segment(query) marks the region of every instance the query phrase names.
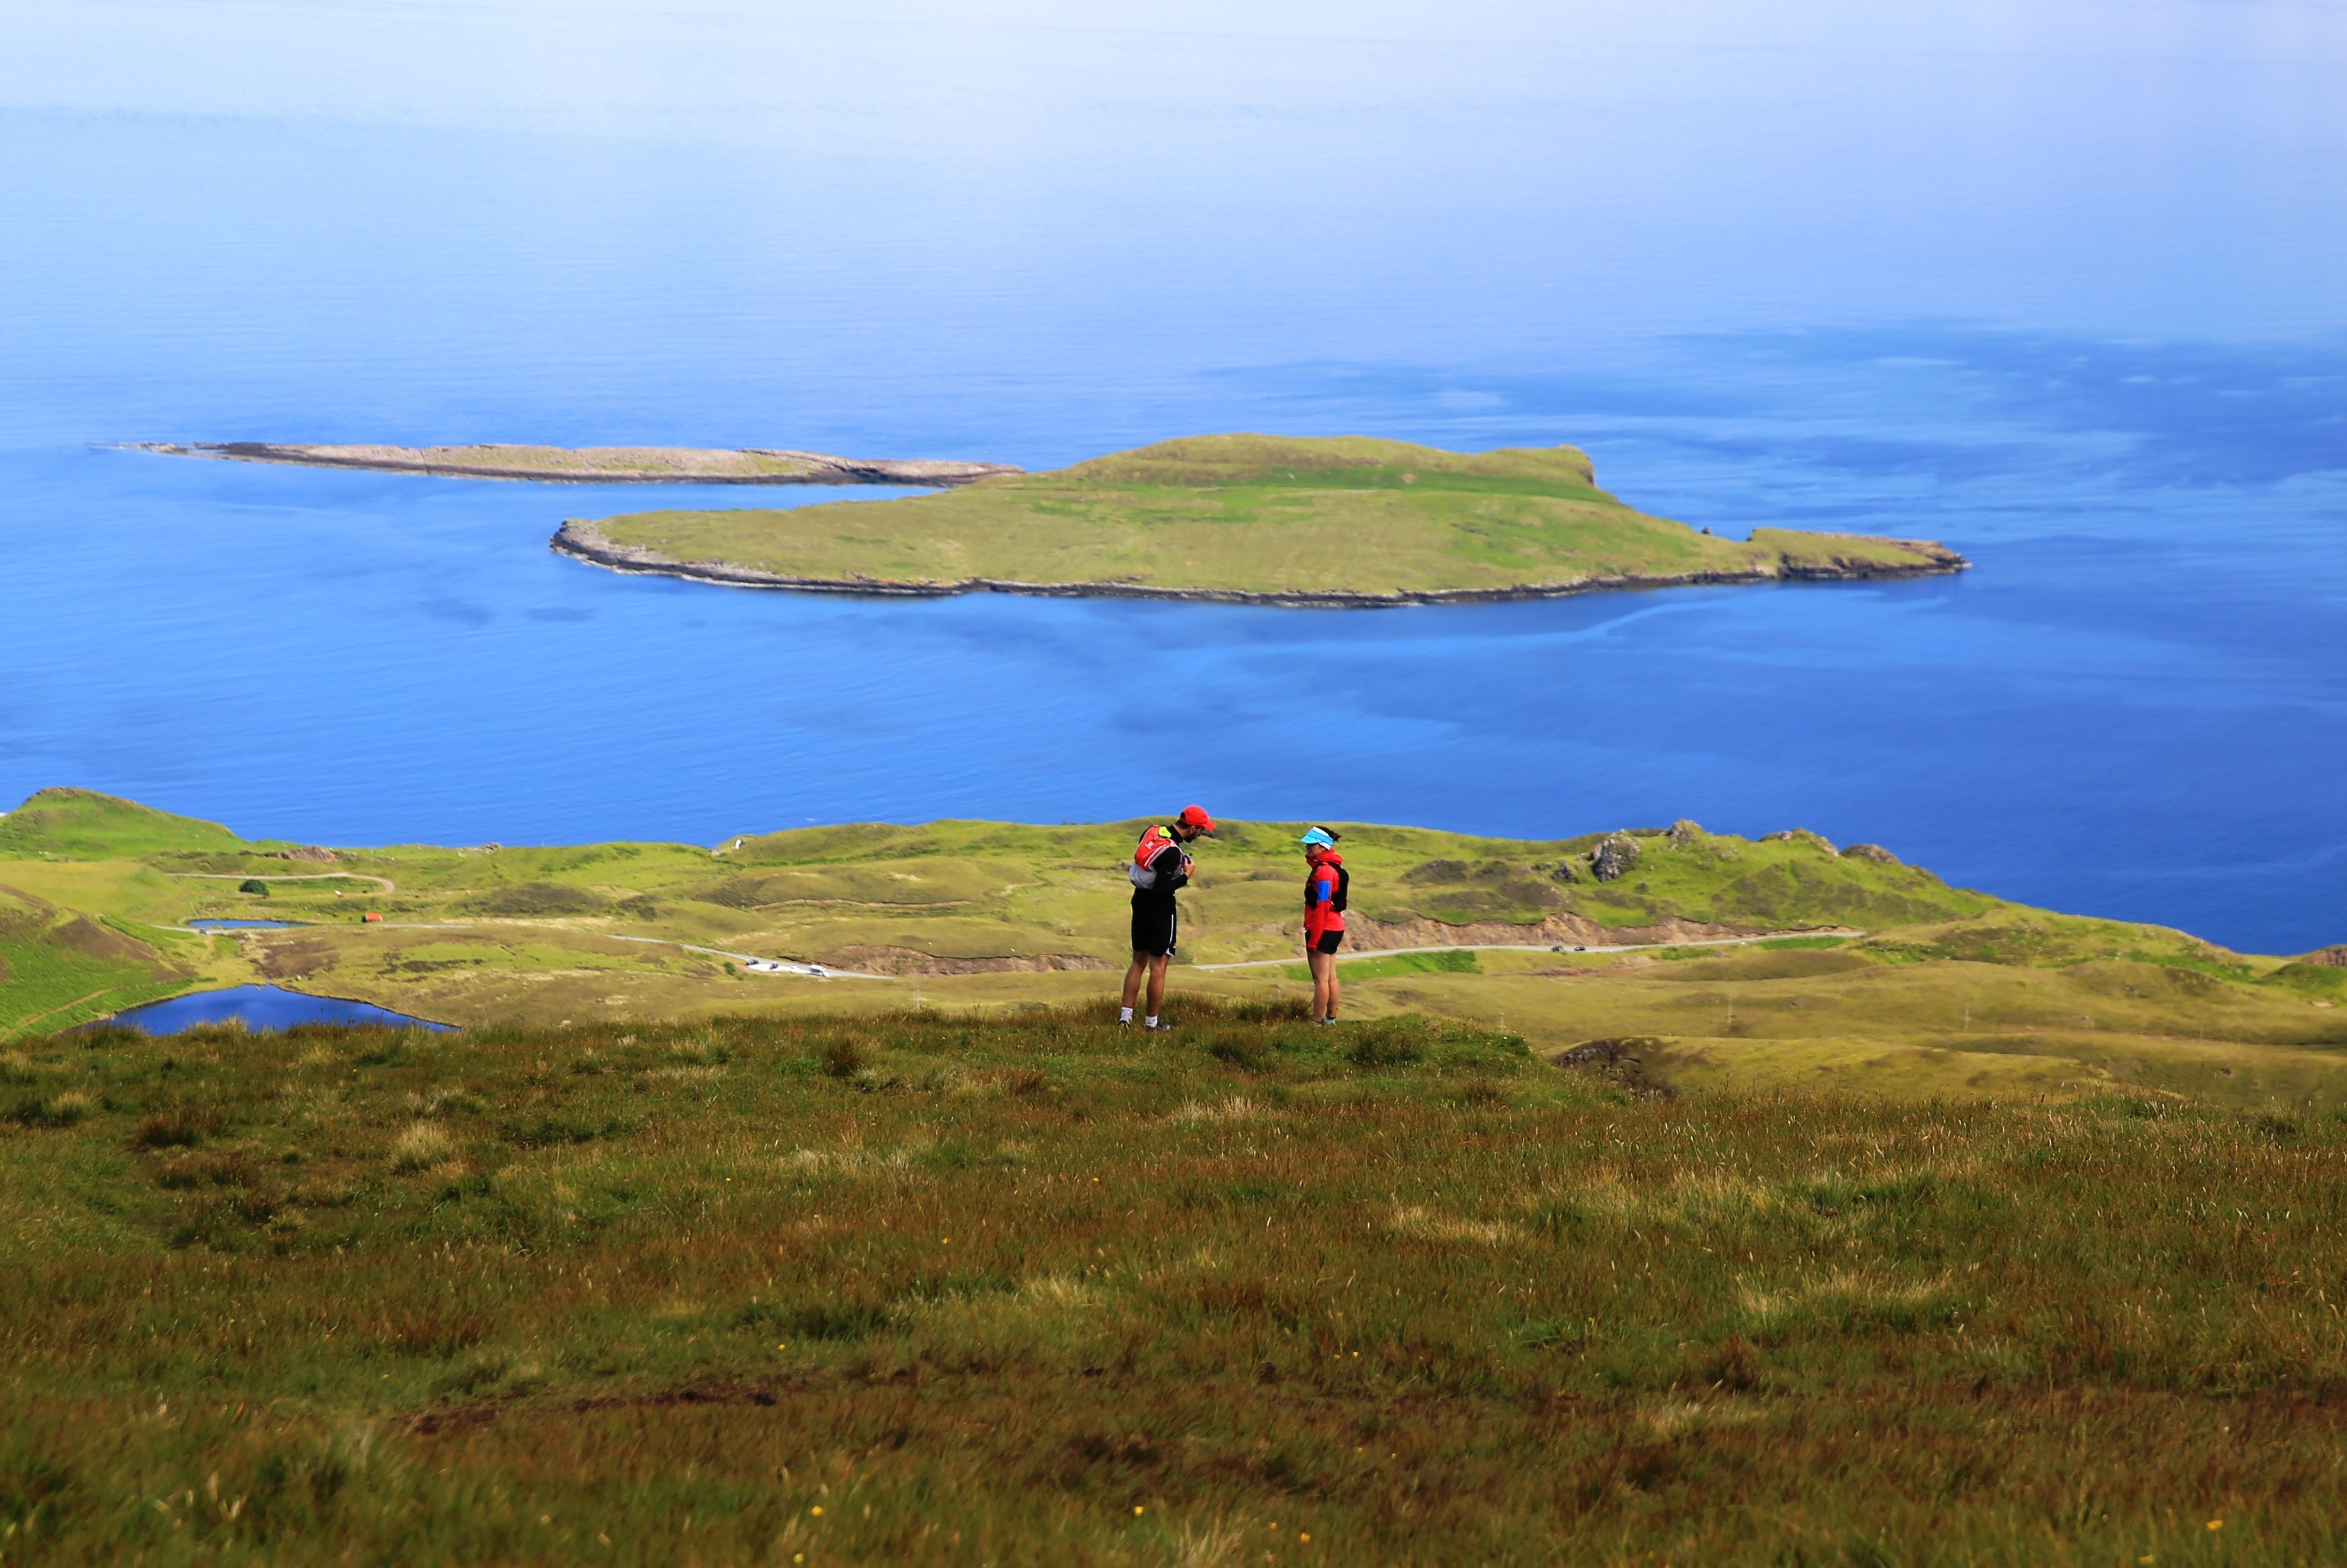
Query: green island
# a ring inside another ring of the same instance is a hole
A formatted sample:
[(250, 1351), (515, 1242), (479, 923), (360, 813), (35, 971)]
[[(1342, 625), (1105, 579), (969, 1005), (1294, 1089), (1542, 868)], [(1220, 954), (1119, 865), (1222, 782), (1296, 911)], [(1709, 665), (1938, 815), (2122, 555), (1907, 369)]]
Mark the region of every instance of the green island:
[[(1163, 1036), (1113, 1025), (1131, 825), (853, 825), (687, 845), (331, 848), (259, 838), (82, 790), (44, 790), (0, 824), (0, 1562), (1209, 1564), (1213, 1563), (2295, 1564), (2335, 1561), (2347, 1348), (2329, 1292), (2347, 1279), (2347, 948), (2288, 958), (2231, 953), (2174, 930), (2029, 909), (1799, 829), (1751, 841), (1680, 823), (1533, 843), (1362, 825), (1346, 830), (1356, 892), (1343, 1025), (1310, 1026), (1295, 946), (1298, 824), (1235, 823), (1201, 847)], [(91, 1020), (139, 999), (257, 979), (464, 1024), (463, 1030), (207, 1027), (160, 1039)], [(207, 917), (306, 922), (231, 935), (184, 929)]]
[(1303, 606), (1373, 606), (1555, 596), (1609, 589), (1894, 578), (1963, 570), (1964, 558), (1932, 541), (1759, 528), (1740, 542), (1636, 511), (1596, 487), (1589, 457), (1573, 446), (1462, 454), (1373, 437), (1306, 438), (1228, 434), (1173, 440), (1044, 473), (995, 475), (937, 494), (878, 502), (839, 502), (793, 509), (663, 510), (563, 524), (553, 548), (611, 569), (811, 591), (925, 597), (974, 591), (1191, 599)]

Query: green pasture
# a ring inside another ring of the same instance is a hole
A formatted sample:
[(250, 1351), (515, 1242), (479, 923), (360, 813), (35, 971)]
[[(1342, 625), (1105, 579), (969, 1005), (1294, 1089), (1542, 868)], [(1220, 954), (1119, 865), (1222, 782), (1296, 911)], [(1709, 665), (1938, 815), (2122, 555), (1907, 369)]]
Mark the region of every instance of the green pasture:
[(660, 510), (603, 519), (593, 525), (606, 538), (685, 562), (721, 561), (793, 578), (938, 587), (977, 579), (1038, 584), (1078, 583), (1268, 594), (1388, 594), (1493, 590), (1610, 579), (1845, 567), (1897, 571), (1934, 568), (1937, 556), (1896, 540), (1765, 528), (1738, 542), (1635, 511), (1595, 486), (1588, 456), (1572, 446), (1460, 454), (1382, 439), (1215, 436), (1175, 440), (1042, 474), (999, 476), (930, 496), (785, 509)]

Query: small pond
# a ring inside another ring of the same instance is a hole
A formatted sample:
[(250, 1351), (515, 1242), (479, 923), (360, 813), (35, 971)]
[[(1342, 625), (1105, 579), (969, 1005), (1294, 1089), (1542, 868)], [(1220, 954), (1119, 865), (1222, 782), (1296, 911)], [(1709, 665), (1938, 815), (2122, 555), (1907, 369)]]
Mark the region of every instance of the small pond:
[(419, 1028), (443, 1032), (455, 1027), (414, 1018), (361, 1001), (307, 995), (268, 985), (249, 985), (183, 995), (126, 1010), (104, 1022), (125, 1025), (156, 1035), (173, 1034), (195, 1026), (240, 1020), (250, 1029), (269, 1030), (316, 1023)]

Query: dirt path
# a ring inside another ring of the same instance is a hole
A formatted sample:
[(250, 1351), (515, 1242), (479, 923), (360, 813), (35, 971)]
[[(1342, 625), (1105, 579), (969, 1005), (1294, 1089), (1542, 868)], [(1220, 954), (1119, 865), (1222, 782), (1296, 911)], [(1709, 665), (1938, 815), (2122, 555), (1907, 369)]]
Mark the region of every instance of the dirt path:
[(0, 1034), (0, 1038), (15, 1038), (20, 1035), (29, 1033), (34, 1026), (47, 1019), (108, 994), (113, 988), (103, 988), (84, 997), (49, 1009), (28, 1020), (21, 1020)]
[[(763, 975), (786, 974), (816, 979), (846, 979), (895, 981), (898, 977), (842, 969), (818, 964), (794, 962), (692, 944), (679, 940), (602, 932), (576, 934), (616, 941), (669, 946), (738, 962), (749, 973)], [(369, 929), (477, 930), (484, 927), (469, 923), (375, 922)], [(186, 931), (195, 930), (188, 927), (169, 927), (160, 928)], [(387, 891), (391, 886), (387, 878), (368, 878), (383, 882)], [(305, 878), (277, 877), (260, 880), (298, 880)], [(198, 932), (208, 935), (223, 933)]]

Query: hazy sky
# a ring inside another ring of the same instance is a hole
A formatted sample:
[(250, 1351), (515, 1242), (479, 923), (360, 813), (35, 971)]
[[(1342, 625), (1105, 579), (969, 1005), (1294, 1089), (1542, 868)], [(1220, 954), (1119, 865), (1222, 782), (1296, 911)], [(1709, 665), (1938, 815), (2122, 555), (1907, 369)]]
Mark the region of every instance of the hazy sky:
[[(33, 415), (60, 407), (71, 367), (166, 364), (192, 309), (240, 326), (244, 354), (189, 342), (187, 386), (270, 385), (297, 405), (312, 392), (268, 364), (419, 362), (461, 340), (473, 364), (542, 362), (625, 401), (633, 364), (722, 368), (744, 333), (772, 346), (761, 380), (876, 364), (933, 375), (966, 363), (1046, 379), (1089, 351), (1135, 371), (1323, 358), (1420, 363), (1575, 353), (1673, 333), (1921, 322), (2160, 338), (2295, 338), (2347, 328), (2347, 5), (2070, 0), (1925, 5), (1864, 0), (1607, 0), (1601, 4), (1064, 0), (858, 4), (854, 15), (766, 4), (276, 3), (229, 0), (14, 0), (0, 8), (0, 294)], [(87, 394), (100, 408), (136, 408), (125, 373)]]
[[(648, 134), (970, 154), (1030, 149), (1071, 122), (1204, 118), (1250, 104), (1270, 118), (1340, 108), (1399, 116), (1471, 108), (1506, 122), (1532, 104), (1678, 102), (1730, 136), (1727, 116), (1747, 106), (1896, 119), (1964, 99), (1971, 122), (2060, 124), (2043, 118), (2064, 83), (2132, 66), (2146, 87), (2189, 94), (2193, 74), (2248, 66), (2302, 73), (2306, 87), (2337, 87), (2347, 55), (2347, 3), (2207, 0), (2010, 0), (1968, 5), (1883, 4), (1881, 0), (1608, 0), (1604, 3), (1213, 0), (1174, 7), (1122, 0), (997, 0), (989, 5), (860, 1), (853, 9), (756, 4), (407, 0), (15, 0), (0, 13), (0, 104)], [(2277, 129), (2318, 106), (2282, 91), (2254, 110)], [(2302, 128), (2337, 130), (2337, 116), (2314, 113)]]

